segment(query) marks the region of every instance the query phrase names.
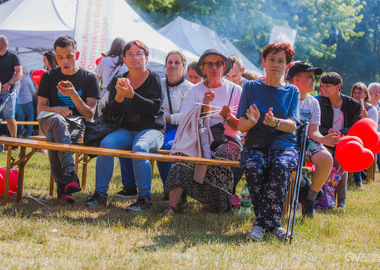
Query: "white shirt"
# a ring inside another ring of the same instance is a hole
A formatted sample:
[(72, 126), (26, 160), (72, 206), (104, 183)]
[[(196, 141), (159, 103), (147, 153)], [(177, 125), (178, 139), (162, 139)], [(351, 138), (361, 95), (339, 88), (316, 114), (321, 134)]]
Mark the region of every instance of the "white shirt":
[(170, 109), (168, 99), (167, 97), (166, 78), (162, 78), (161, 83), (162, 89), (164, 96), (163, 104), (164, 112), (167, 116), (169, 113), (171, 118), (171, 123), (169, 124), (177, 125), (179, 124), (183, 117), (183, 113), (181, 111), (185, 99), (187, 95), (189, 90), (193, 87), (193, 84), (186, 80), (179, 85), (173, 87), (169, 87), (170, 98), (173, 112), (171, 115), (170, 113)]
[(311, 125), (312, 124), (320, 125), (320, 108), (318, 100), (309, 94), (307, 94), (304, 100), (300, 100), (299, 105), (300, 115), (300, 119), (303, 123), (308, 121)]
[[(214, 100), (210, 102), (211, 108), (210, 127), (216, 124), (221, 123), (225, 121), (221, 115), (219, 113), (223, 105), (228, 105), (231, 96), (231, 100), (229, 106), (231, 109), (231, 114), (236, 115), (242, 91), (241, 87), (223, 78), (221, 87), (215, 88), (207, 88), (203, 82), (196, 85), (192, 87), (187, 96), (185, 100), (184, 105), (181, 112), (185, 113), (191, 109), (199, 105), (198, 103), (203, 104), (203, 98), (205, 93), (210, 90), (215, 92), (215, 96)], [(239, 135), (240, 131), (232, 129), (226, 122), (224, 124), (225, 132), (224, 130), (225, 135), (235, 138), (240, 139)], [(231, 95), (232, 89), (234, 89), (232, 96)]]
[(115, 57), (107, 56), (109, 57), (104, 57), (99, 63), (95, 71), (97, 75), (97, 76), (102, 78), (102, 88), (107, 88), (108, 85), (116, 74), (122, 74), (128, 71), (128, 69), (125, 65), (124, 63), (120, 65), (114, 69), (115, 65), (120, 57)]
[(344, 117), (343, 112), (339, 109), (341, 108), (333, 108), (334, 115), (333, 118), (333, 128), (337, 130), (342, 130), (344, 126)]

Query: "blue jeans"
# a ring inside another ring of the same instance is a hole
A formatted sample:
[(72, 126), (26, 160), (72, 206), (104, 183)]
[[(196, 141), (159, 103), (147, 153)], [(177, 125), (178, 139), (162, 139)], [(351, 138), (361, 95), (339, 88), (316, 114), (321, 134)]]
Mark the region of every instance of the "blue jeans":
[[(27, 121), (33, 121), (34, 115), (33, 102), (27, 102), (29, 103), (21, 104), (16, 104), (16, 120), (19, 121), (23, 121), (24, 119)], [(22, 134), (23, 125), (18, 125), (17, 130), (17, 136), (21, 138)], [(27, 125), (27, 137), (30, 137), (32, 134), (33, 126), (31, 125)]]
[[(119, 129), (105, 137), (100, 143), (100, 147), (104, 148), (124, 150), (129, 150), (137, 152), (142, 152), (149, 153), (156, 152), (162, 145), (164, 137), (163, 133), (155, 129), (151, 129), (140, 131), (130, 131), (120, 128)], [(151, 200), (151, 184), (152, 172), (149, 160), (136, 159), (132, 159), (134, 175), (139, 192), (139, 197)], [(114, 162), (114, 158), (109, 156), (98, 156), (96, 163), (96, 187), (95, 192), (99, 193), (102, 195), (107, 196), (108, 186), (113, 174)]]
[[(2, 111), (3, 117), (5, 119), (13, 119), (15, 118), (16, 104), (16, 93), (14, 93), (9, 99), (5, 105)], [(2, 104), (7, 98), (10, 94), (11, 93), (5, 93), (7, 94), (1, 93), (0, 96), (0, 104)], [(16, 91), (16, 89), (12, 90), (15, 91)]]
[[(121, 173), (122, 179), (122, 183), (124, 187), (132, 188), (136, 188), (136, 187), (133, 168), (132, 159), (120, 159)], [(157, 166), (162, 180), (163, 186), (164, 186), (171, 167), (173, 163), (167, 162), (161, 162), (157, 161)], [(173, 128), (165, 133), (165, 136), (163, 145), (161, 149), (168, 150), (170, 150), (172, 147), (177, 129)], [(167, 129), (168, 131), (168, 127), (167, 125)]]

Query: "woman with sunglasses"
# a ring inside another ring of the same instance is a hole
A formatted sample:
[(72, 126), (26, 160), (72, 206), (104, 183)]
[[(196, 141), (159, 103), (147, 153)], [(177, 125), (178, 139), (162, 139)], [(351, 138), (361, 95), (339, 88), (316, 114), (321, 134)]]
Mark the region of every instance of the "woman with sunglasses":
[[(111, 115), (116, 117), (124, 112), (124, 116), (119, 129), (107, 135), (100, 143), (100, 147), (104, 148), (126, 150), (149, 153), (155, 152), (162, 147), (164, 138), (165, 122), (164, 113), (162, 108), (163, 94), (159, 75), (146, 69), (149, 53), (148, 47), (140, 41), (135, 40), (127, 43), (123, 50), (123, 56), (124, 62), (129, 70), (121, 76), (113, 78), (110, 84), (110, 101), (107, 107)], [(133, 169), (139, 193), (136, 201), (125, 210), (135, 212), (140, 212), (150, 209), (151, 205), (151, 188), (152, 170), (149, 160), (133, 159)], [(108, 186), (113, 174), (114, 162), (114, 158), (106, 156), (98, 156), (96, 163), (96, 185), (94, 195), (86, 202), (86, 206), (90, 207), (94, 207), (98, 205), (106, 205)]]
[[(211, 145), (214, 157), (222, 159), (237, 160), (240, 154), (242, 146), (237, 128), (238, 124), (238, 120), (235, 116), (237, 107), (240, 101), (241, 87), (223, 78), (229, 71), (231, 67), (230, 61), (218, 49), (209, 49), (203, 53), (196, 66), (196, 70), (199, 75), (204, 78), (204, 81), (195, 85), (187, 95), (182, 111), (186, 114), (196, 107), (201, 106), (201, 117), (209, 117), (209, 126), (211, 127), (219, 124), (224, 129), (223, 134), (227, 140), (217, 144)], [(194, 181), (195, 165), (179, 163), (174, 163), (166, 180), (164, 191), (169, 194), (169, 201), (168, 206), (164, 212), (165, 215), (171, 215), (175, 214), (182, 197), (189, 196), (201, 202), (210, 206), (215, 211), (221, 213), (231, 210), (231, 197), (234, 186), (234, 174), (231, 168), (219, 167), (208, 167), (202, 184)], [(199, 134), (193, 134), (195, 137)]]

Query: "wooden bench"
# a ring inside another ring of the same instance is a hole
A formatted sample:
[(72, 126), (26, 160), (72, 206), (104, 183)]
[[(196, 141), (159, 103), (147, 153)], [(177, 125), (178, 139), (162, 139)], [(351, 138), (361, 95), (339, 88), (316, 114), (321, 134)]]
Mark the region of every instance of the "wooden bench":
[[(125, 158), (142, 159), (152, 161), (173, 162), (171, 163), (179, 162), (193, 164), (198, 164), (210, 166), (219, 166), (239, 168), (240, 166), (238, 161), (223, 160), (199, 158), (183, 156), (171, 155), (166, 150), (161, 150), (157, 153), (145, 153), (94, 147), (79, 145), (72, 145), (49, 142), (41, 140), (36, 140), (5, 137), (0, 137), (0, 144), (4, 144), (7, 151), (6, 177), (4, 191), (4, 204), (8, 203), (8, 197), (10, 173), (10, 169), (18, 165), (19, 171), (16, 199), (16, 203), (22, 199), (25, 166), (35, 152), (39, 149), (43, 149), (57, 151), (65, 151), (73, 153), (80, 153), (86, 155), (99, 155)], [(294, 181), (291, 181), (289, 187), (289, 191), (284, 209), (284, 216), (288, 214), (289, 207), (293, 189), (292, 188)], [(12, 157), (13, 147), (20, 147), (19, 156), (15, 158)], [(303, 167), (303, 172), (309, 172), (311, 168), (307, 167)], [(294, 180), (295, 175), (295, 170), (292, 175)], [(31, 148), (29, 152), (27, 154), (27, 148)]]
[[(37, 121), (16, 121), (16, 124), (25, 125), (39, 125), (39, 122)], [(5, 121), (1, 121), (0, 124), (7, 124), (7, 122)]]

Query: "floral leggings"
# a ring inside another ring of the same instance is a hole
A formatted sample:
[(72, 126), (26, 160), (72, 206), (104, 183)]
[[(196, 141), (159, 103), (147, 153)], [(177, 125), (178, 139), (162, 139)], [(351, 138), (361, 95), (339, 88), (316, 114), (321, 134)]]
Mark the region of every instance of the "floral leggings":
[(244, 168), (246, 176), (247, 183), (256, 217), (254, 225), (260, 226), (266, 230), (271, 231), (276, 227), (281, 226), (280, 221), (282, 215), (286, 197), (288, 190), (288, 183), (292, 171), (298, 165), (299, 154), (297, 148), (290, 148), (264, 151), (260, 151), (256, 149), (250, 149), (244, 148), (241, 154), (240, 166)]

